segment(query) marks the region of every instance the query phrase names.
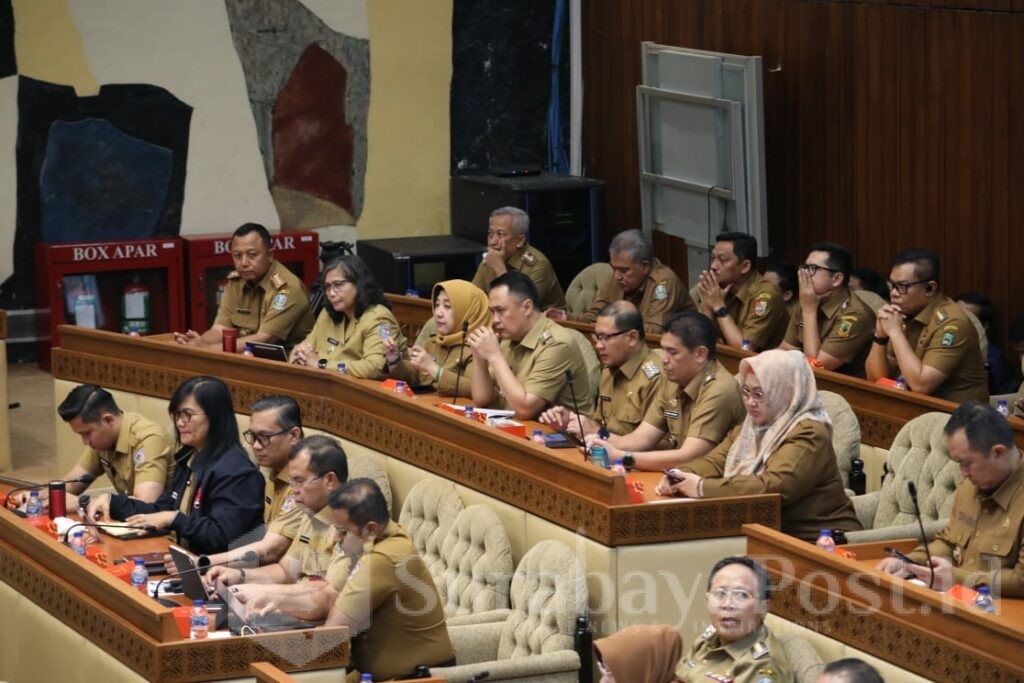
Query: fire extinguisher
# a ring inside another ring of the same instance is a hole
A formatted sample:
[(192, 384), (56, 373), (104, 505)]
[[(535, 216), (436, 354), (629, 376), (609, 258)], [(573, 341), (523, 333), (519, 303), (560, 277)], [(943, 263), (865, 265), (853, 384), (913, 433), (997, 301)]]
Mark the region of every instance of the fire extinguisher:
[(122, 294), (122, 332), (129, 334), (146, 334), (150, 332), (150, 291), (148, 286), (140, 282), (138, 274), (133, 274), (129, 282), (124, 286)]

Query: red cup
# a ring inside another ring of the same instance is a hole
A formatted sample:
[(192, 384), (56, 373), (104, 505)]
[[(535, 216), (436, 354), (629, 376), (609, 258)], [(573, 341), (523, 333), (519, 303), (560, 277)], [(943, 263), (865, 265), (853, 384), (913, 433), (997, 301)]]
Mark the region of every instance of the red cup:
[(237, 346), (238, 332), (237, 328), (225, 328), (222, 332), (222, 348), (225, 353), (236, 353)]
[(186, 639), (190, 637), (190, 629), (191, 607), (187, 606), (178, 606), (171, 609), (181, 637)]
[(49, 518), (53, 519), (66, 516), (66, 485), (64, 481), (60, 480), (49, 481), (48, 488), (48, 510)]

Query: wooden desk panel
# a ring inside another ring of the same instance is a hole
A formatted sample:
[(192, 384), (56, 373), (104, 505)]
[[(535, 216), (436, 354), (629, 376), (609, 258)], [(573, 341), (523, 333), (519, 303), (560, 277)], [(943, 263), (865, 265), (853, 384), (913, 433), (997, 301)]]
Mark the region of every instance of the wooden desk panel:
[(623, 479), (584, 463), (574, 450), (547, 449), (480, 424), (472, 423), (436, 407), (437, 398), (425, 394), (413, 400), (379, 388), (379, 384), (329, 372), (229, 354), (186, 348), (158, 338), (138, 338), (69, 326), (61, 331), (63, 347), (53, 351), (54, 377), (77, 382), (92, 382), (109, 387), (166, 399), (183, 380), (198, 373), (220, 376), (230, 387), (238, 410), (270, 392), (286, 392), (300, 402), (305, 423), (351, 440), (470, 487), (584, 535), (604, 545), (615, 546), (740, 535), (742, 523), (754, 521), (778, 528), (780, 521), (779, 496), (767, 495), (631, 506)]
[(771, 602), (770, 612), (936, 681), (1006, 683), (1020, 681), (1024, 675), (1024, 600), (998, 599), (999, 615), (990, 615), (931, 590), (873, 570), (873, 565), (882, 556), (882, 546), (914, 547), (915, 541), (847, 545), (858, 557), (853, 560), (821, 551), (814, 546), (758, 525), (745, 525), (748, 554), (762, 560), (778, 587)]

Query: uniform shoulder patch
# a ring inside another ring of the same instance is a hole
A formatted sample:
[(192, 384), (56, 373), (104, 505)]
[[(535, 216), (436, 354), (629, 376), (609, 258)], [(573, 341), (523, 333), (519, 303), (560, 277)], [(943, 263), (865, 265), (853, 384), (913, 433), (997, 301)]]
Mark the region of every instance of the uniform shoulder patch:
[(658, 301), (662, 301), (668, 298), (668, 285), (667, 280), (663, 280), (658, 282), (653, 291), (653, 298)]
[(840, 320), (836, 333), (836, 337), (848, 338), (851, 332), (854, 320), (853, 316), (843, 316)]
[(144, 449), (140, 449), (132, 455), (132, 460), (136, 467), (142, 465), (145, 461), (145, 454)]
[(646, 378), (650, 380), (658, 376), (661, 372), (659, 367), (652, 361), (649, 360), (644, 362), (641, 368)]
[(758, 317), (763, 317), (767, 311), (768, 305), (772, 298), (772, 294), (768, 292), (764, 292), (757, 294), (754, 301), (753, 314)]
[(945, 331), (942, 336), (941, 341), (941, 346), (946, 347), (951, 347), (955, 340), (955, 334), (949, 331)]
[(271, 304), (271, 308), (278, 311), (282, 311), (286, 306), (288, 301), (288, 297), (287, 292), (278, 292), (274, 297)]
[(286, 285), (287, 283), (286, 279), (279, 273), (275, 273), (271, 276), (270, 281), (275, 289), (280, 289)]

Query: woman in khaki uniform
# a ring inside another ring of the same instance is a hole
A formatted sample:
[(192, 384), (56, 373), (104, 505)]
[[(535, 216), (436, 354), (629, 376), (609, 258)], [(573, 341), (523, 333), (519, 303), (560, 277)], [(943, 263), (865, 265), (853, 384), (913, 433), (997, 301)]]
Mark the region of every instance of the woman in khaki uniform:
[(781, 528), (784, 533), (813, 541), (821, 529), (861, 530), (861, 526), (851, 502), (845, 493), (832, 444), (832, 423), (817, 393), (814, 376), (802, 352), (773, 350), (742, 360), (739, 368), (740, 384), (747, 416), (713, 451), (673, 471), (658, 484), (658, 494), (698, 498), (778, 493), (781, 497), (782, 513)]
[[(385, 340), (385, 352), (391, 377), (419, 385), (429, 384), (442, 393), (467, 397), (471, 396), (472, 352), (466, 348), (465, 339), (470, 332), (491, 324), (488, 296), (481, 290), (466, 280), (447, 280), (434, 285), (432, 296), (434, 316), (438, 333), (430, 337), (422, 346), (413, 346), (409, 351), (409, 359), (403, 359), (397, 344), (391, 339)], [(458, 381), (458, 393), (454, 393)]]
[(355, 377), (383, 380), (387, 373), (387, 366), (384, 356), (384, 340), (393, 338), (400, 349), (405, 349), (406, 341), (376, 279), (362, 259), (354, 255), (344, 255), (326, 265), (319, 279), (328, 303), (320, 313), (312, 330), (305, 340), (294, 349), (291, 360), (295, 364), (334, 369), (338, 362), (345, 362), (347, 373)]

